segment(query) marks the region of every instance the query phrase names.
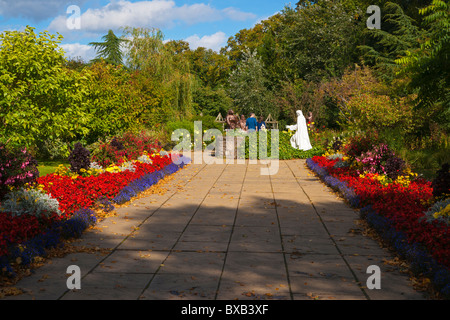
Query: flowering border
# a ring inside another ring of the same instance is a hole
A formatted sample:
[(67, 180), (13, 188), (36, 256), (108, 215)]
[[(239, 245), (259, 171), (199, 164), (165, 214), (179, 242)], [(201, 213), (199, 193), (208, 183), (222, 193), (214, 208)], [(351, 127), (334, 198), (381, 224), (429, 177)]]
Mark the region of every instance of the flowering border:
[(341, 194), (351, 207), (360, 209), (360, 215), (380, 236), (384, 241), (392, 247), (399, 256), (409, 262), (411, 271), (416, 275), (423, 275), (429, 278), (434, 286), (446, 299), (450, 299), (450, 272), (446, 267), (438, 263), (420, 243), (410, 243), (407, 236), (402, 232), (395, 229), (393, 221), (379, 214), (373, 209), (371, 204), (364, 207), (360, 208), (361, 200), (352, 188), (348, 186), (346, 182), (330, 175), (327, 169), (321, 166), (311, 158), (306, 159), (307, 166), (327, 185)]
[[(4, 256), (0, 256), (0, 273), (8, 274), (12, 277), (16, 276), (10, 262), (20, 260), (21, 265), (29, 265), (35, 257), (46, 255), (46, 249), (54, 248), (65, 239), (75, 238), (79, 238), (88, 227), (95, 225), (97, 219), (94, 211), (90, 208), (82, 208), (74, 212), (69, 219), (54, 222), (47, 230), (29, 240), (19, 244), (12, 245), (10, 249), (11, 254)], [(109, 211), (114, 210), (113, 203), (120, 204), (126, 203), (139, 194), (157, 183), (166, 176), (172, 175), (190, 162), (190, 159), (184, 156), (179, 156), (182, 158), (176, 164), (172, 162), (159, 170), (147, 174), (131, 182), (125, 187), (109, 202), (105, 204)]]

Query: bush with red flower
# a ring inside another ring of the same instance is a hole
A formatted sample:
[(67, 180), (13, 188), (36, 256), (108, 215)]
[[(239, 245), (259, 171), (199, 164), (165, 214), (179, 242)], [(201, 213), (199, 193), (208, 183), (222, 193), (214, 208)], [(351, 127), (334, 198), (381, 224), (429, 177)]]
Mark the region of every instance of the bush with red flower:
[(124, 134), (116, 136), (111, 139), (106, 139), (106, 141), (100, 141), (92, 145), (91, 155), (92, 153), (92, 161), (97, 163), (102, 166), (108, 166), (112, 164), (118, 164), (135, 159), (143, 155), (144, 151), (150, 152), (151, 153), (161, 149), (160, 143), (152, 137), (144, 132), (135, 133), (131, 132), (125, 132)]
[(0, 200), (13, 188), (17, 188), (27, 183), (33, 183), (39, 175), (39, 172), (37, 168), (37, 162), (31, 154), (25, 149), (9, 148), (4, 144), (0, 144)]

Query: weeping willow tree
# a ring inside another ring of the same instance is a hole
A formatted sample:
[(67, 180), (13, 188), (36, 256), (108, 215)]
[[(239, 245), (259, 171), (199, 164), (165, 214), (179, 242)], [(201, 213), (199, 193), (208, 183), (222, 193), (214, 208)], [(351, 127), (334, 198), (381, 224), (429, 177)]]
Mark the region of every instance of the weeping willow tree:
[(140, 73), (145, 76), (154, 79), (153, 83), (158, 83), (165, 94), (165, 98), (170, 108), (170, 120), (178, 120), (192, 116), (193, 112), (192, 94), (194, 85), (194, 79), (190, 71), (189, 65), (188, 61), (175, 59), (174, 52), (170, 51), (164, 44), (164, 35), (160, 30), (156, 29), (124, 27), (124, 37), (129, 40), (126, 44), (126, 58), (127, 64), (130, 69)]

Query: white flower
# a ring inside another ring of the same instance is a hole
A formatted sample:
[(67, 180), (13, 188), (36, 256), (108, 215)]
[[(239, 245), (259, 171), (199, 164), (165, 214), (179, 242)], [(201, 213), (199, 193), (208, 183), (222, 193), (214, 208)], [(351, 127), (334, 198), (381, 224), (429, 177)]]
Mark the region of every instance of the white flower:
[(2, 205), (1, 211), (10, 213), (14, 216), (19, 216), (25, 214), (33, 215), (39, 217), (42, 215), (49, 216), (53, 213), (61, 214), (58, 200), (53, 198), (43, 191), (34, 189), (27, 190), (22, 188), (18, 190), (9, 192), (6, 196), (6, 198)]

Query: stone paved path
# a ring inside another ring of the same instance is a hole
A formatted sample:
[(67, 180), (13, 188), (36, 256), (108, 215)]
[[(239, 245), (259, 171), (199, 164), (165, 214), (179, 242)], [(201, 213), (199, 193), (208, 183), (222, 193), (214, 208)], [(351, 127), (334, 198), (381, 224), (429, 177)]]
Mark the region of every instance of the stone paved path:
[[(279, 173), (273, 176), (260, 176), (260, 164), (189, 165), (174, 175), (174, 179), (165, 186), (169, 189), (162, 195), (155, 194), (135, 200), (130, 206), (117, 209), (118, 216), (108, 218), (99, 224), (99, 230), (88, 230), (77, 244), (110, 249), (106, 254), (74, 253), (62, 258), (53, 259), (30, 276), (16, 284), (28, 293), (6, 299), (81, 299), (160, 300), (183, 299), (200, 300), (204, 299), (229, 300), (263, 299), (284, 300), (335, 299), (426, 299), (421, 293), (413, 290), (408, 277), (393, 266), (384, 263), (384, 259), (392, 259), (391, 254), (371, 239), (363, 235), (357, 223), (358, 213), (344, 204), (306, 168), (304, 160), (280, 161)], [(80, 290), (68, 290), (66, 284), (68, 265), (79, 265), (82, 274)], [(381, 268), (381, 289), (366, 289), (367, 267), (375, 264)]]

